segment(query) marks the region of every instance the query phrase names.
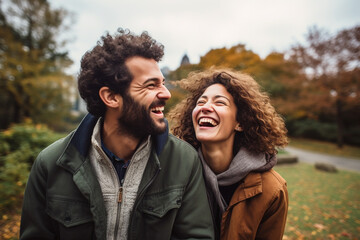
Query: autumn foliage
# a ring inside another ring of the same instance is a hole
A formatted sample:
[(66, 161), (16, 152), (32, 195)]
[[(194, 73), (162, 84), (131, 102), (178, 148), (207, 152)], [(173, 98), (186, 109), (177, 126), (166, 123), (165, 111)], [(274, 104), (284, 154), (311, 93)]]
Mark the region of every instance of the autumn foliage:
[(64, 72), (72, 63), (68, 56), (67, 51), (63, 49), (65, 42), (61, 40), (59, 33), (65, 29), (68, 12), (63, 9), (52, 9), (48, 1), (38, 0), (8, 0), (0, 2), (0, 112), (1, 116), (0, 123), (0, 129), (6, 128), (12, 123), (21, 123), (27, 118), (31, 118), (34, 122), (47, 124), (54, 128), (59, 126), (63, 118), (65, 118), (70, 111), (72, 94), (71, 90), (74, 86), (73, 77)]
[(331, 35), (316, 27), (309, 28), (304, 44), (297, 43), (285, 53), (275, 52), (271, 53), (263, 59), (258, 55), (241, 44), (228, 48), (212, 49), (201, 58), (199, 63), (183, 66), (170, 73), (169, 78), (175, 81), (186, 77), (190, 71), (207, 69), (212, 66), (228, 67), (245, 72), (253, 76), (270, 96), (278, 112), (285, 118), (290, 136), (304, 137), (335, 142), (341, 147), (345, 144), (360, 145), (360, 60), (360, 25)]

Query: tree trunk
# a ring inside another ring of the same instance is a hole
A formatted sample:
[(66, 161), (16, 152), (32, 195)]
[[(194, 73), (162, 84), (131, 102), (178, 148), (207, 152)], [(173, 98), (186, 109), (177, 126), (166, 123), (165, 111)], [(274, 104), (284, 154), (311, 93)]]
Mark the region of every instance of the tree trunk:
[[(18, 96), (16, 96), (14, 92), (10, 91), (8, 91), (9, 97), (9, 102), (11, 102), (10, 106), (9, 107), (13, 111), (9, 111), (11, 114), (10, 118), (9, 116), (10, 123), (18, 123), (22, 122), (23, 118), (23, 108), (22, 104), (24, 103), (19, 102)], [(21, 96), (23, 95), (23, 91), (21, 86), (19, 85), (18, 84), (16, 88), (17, 90), (17, 94)]]
[(13, 105), (13, 110), (12, 121), (10, 122), (19, 123), (21, 122), (21, 109), (19, 105), (15, 102)]
[(336, 113), (337, 131), (337, 144), (339, 148), (342, 148), (344, 144), (344, 127), (342, 111), (342, 105), (343, 105), (341, 100), (339, 99), (337, 99), (336, 102)]

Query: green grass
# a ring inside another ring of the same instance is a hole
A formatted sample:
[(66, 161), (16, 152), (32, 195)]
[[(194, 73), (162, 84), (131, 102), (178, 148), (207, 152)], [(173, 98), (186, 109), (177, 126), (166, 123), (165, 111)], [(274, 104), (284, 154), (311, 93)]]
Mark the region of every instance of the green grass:
[(337, 145), (333, 143), (318, 141), (317, 140), (303, 139), (291, 138), (290, 141), (289, 146), (290, 146), (316, 152), (330, 154), (330, 155), (341, 156), (359, 159), (360, 161), (360, 147), (351, 146), (345, 145), (341, 149), (337, 147)]
[(281, 165), (276, 167), (275, 170), (280, 173), (287, 182), (289, 194), (289, 208), (286, 227), (284, 236), (284, 240), (291, 239), (360, 239), (360, 174), (346, 171), (340, 171), (337, 173), (327, 173), (316, 170), (313, 165), (302, 163), (291, 165)]

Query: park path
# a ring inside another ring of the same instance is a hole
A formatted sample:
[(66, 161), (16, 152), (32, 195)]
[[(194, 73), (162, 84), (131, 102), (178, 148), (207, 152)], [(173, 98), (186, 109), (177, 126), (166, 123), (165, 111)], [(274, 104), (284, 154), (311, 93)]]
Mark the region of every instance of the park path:
[(300, 149), (292, 147), (286, 147), (286, 151), (292, 154), (297, 156), (299, 161), (313, 164), (317, 162), (327, 163), (331, 164), (335, 166), (339, 169), (347, 170), (351, 171), (360, 172), (360, 159), (349, 158), (345, 157), (335, 156), (318, 153), (313, 152)]

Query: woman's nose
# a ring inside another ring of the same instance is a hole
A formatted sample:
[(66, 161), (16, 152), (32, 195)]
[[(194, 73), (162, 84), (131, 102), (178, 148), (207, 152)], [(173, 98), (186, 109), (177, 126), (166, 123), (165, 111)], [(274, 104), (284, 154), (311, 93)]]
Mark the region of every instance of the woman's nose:
[(212, 104), (208, 102), (206, 103), (205, 104), (201, 106), (200, 111), (203, 112), (212, 112), (213, 110)]

